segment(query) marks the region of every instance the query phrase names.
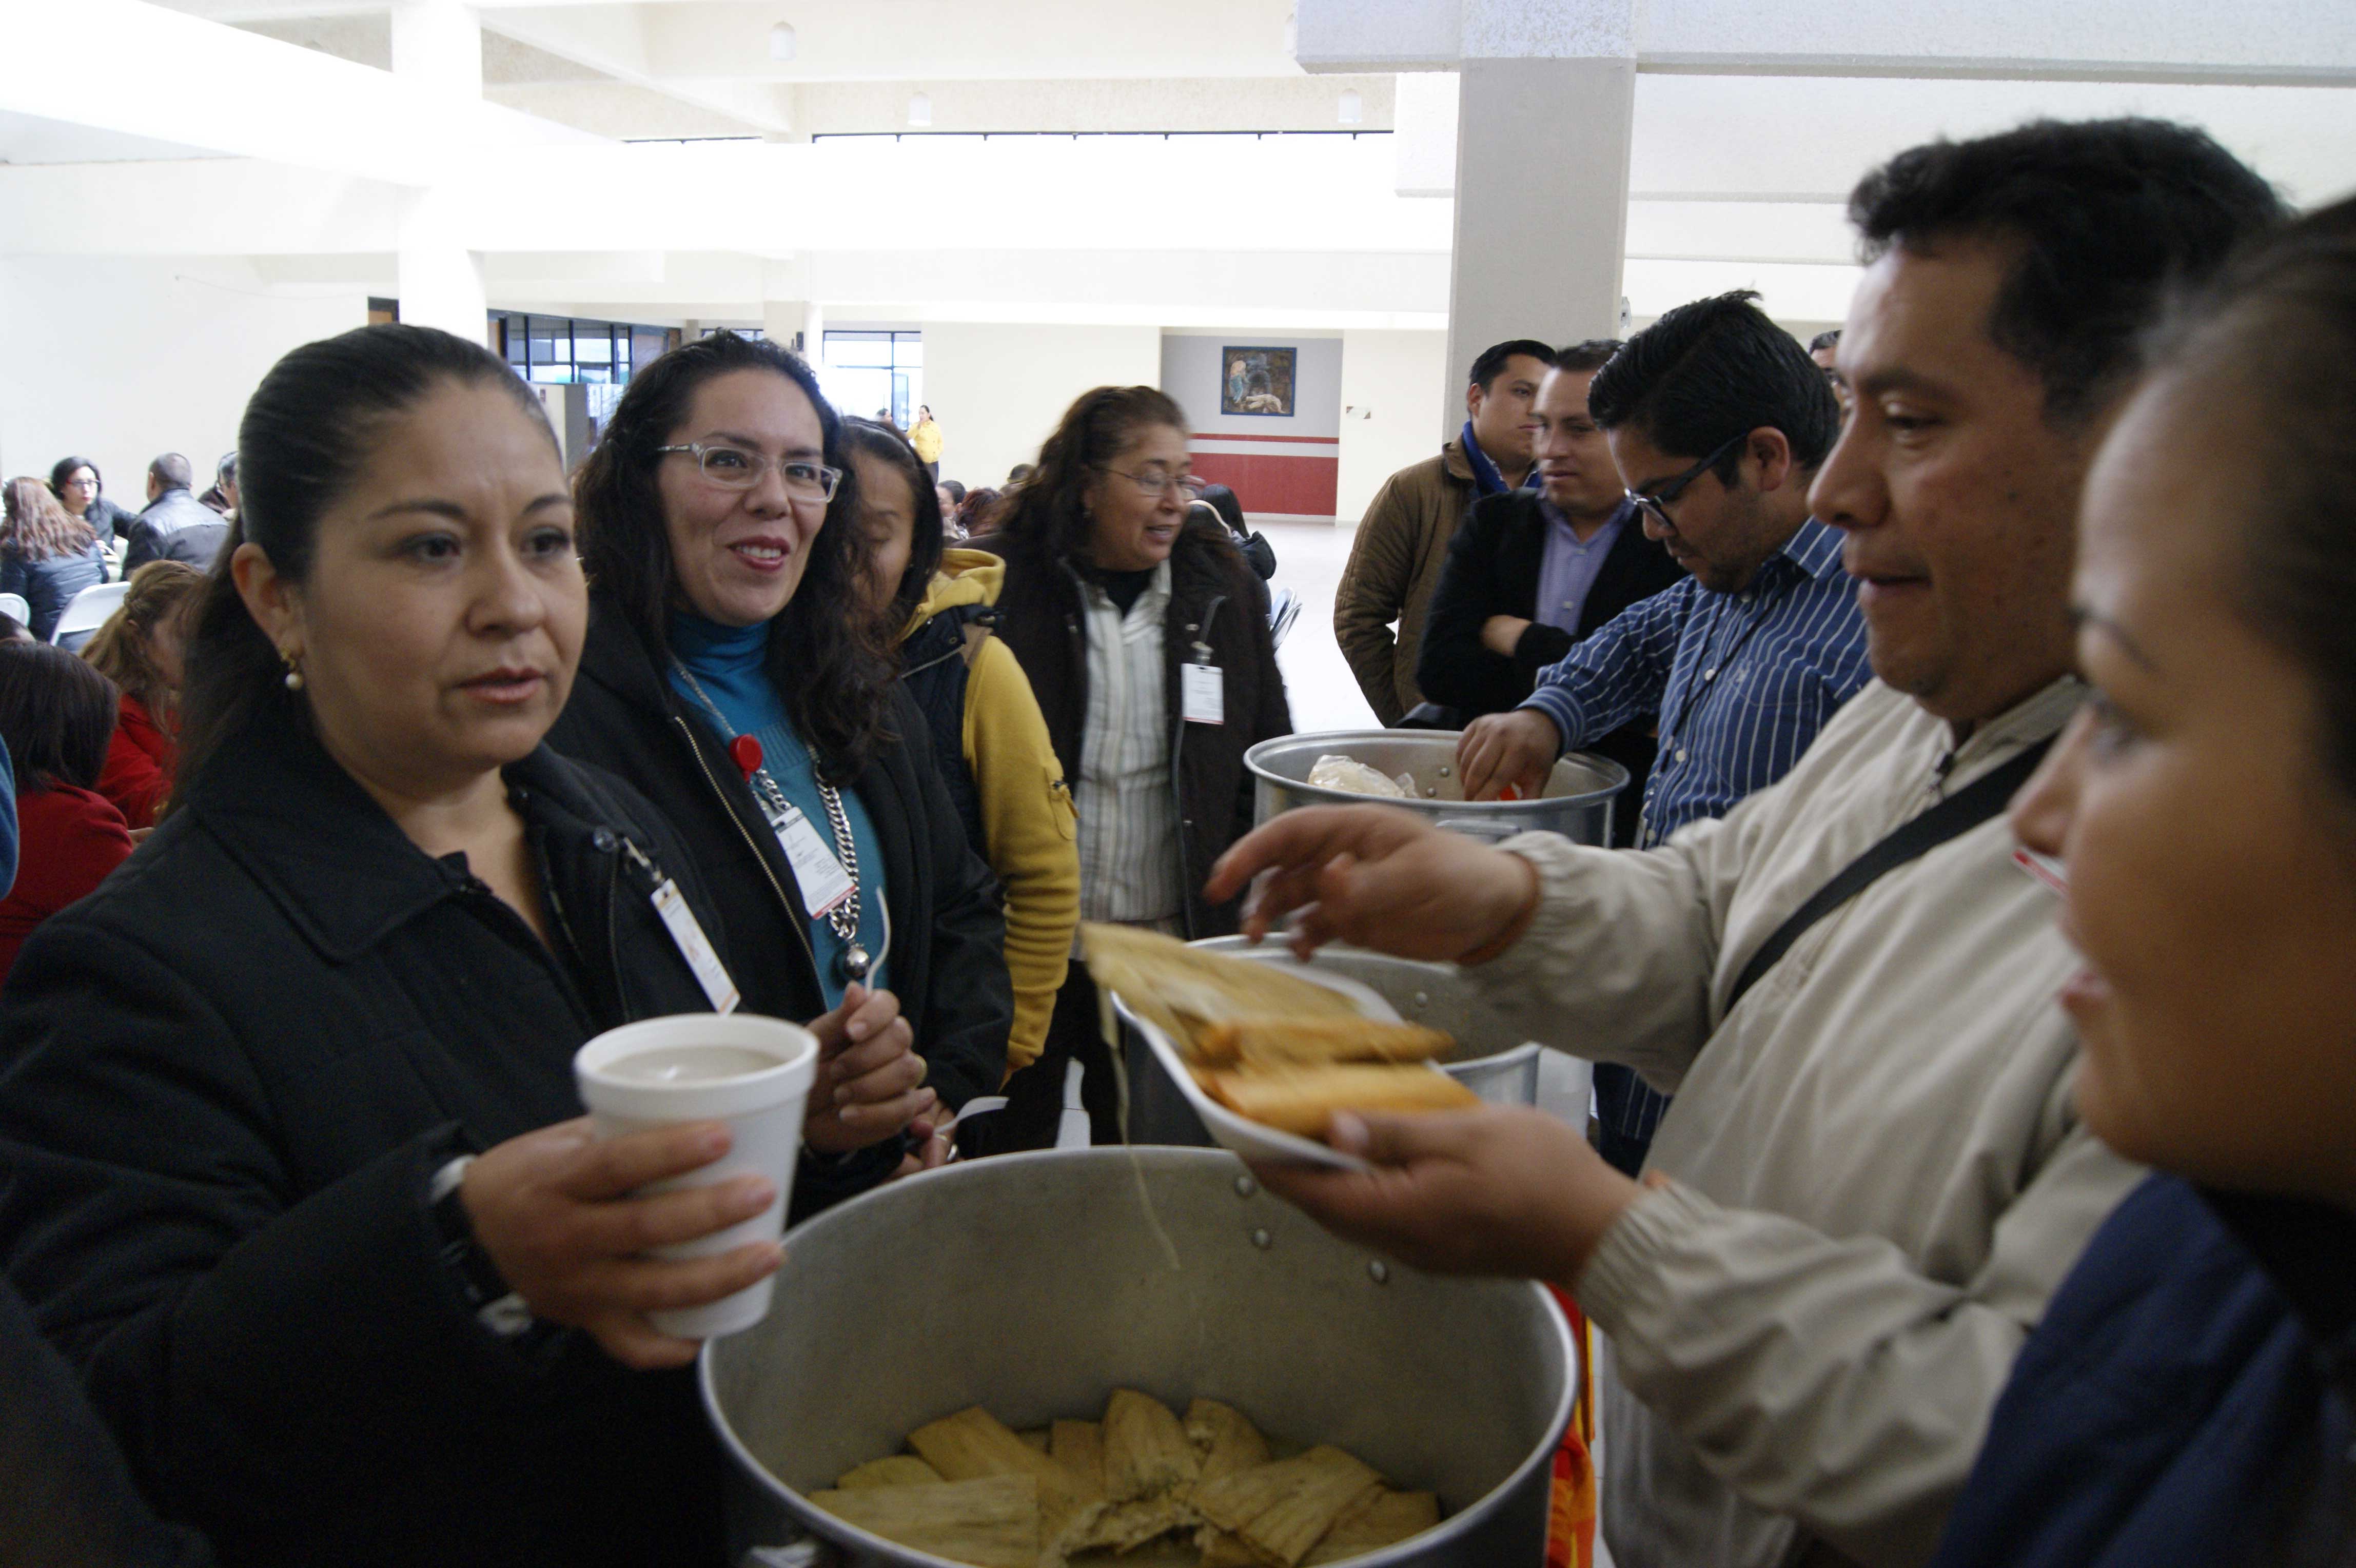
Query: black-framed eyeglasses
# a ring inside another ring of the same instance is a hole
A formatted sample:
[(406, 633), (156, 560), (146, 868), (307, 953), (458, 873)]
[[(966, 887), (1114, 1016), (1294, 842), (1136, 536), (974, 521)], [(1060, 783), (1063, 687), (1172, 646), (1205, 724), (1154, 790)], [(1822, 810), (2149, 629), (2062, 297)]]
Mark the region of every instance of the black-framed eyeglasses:
[(692, 443), (657, 447), (658, 455), (678, 453), (692, 455), (703, 478), (717, 488), (738, 491), (753, 489), (774, 466), (779, 472), (790, 498), (821, 505), (832, 499), (843, 478), (841, 470), (803, 458), (772, 459), (766, 455), (732, 445)]
[(1198, 476), (1189, 473), (1173, 476), (1159, 471), (1134, 473), (1102, 467), (1099, 471), (1115, 475), (1129, 479), (1143, 495), (1158, 499), (1175, 487), (1185, 496), (1192, 497), (1202, 488), (1203, 482)]
[(1628, 502), (1655, 518), (1665, 527), (1675, 526), (1665, 509), (1676, 502), (1693, 482), (1748, 438), (1748, 430), (1736, 435), (1694, 465), (1664, 483), (1653, 493), (1644, 494), (1632, 490), (1622, 491)]

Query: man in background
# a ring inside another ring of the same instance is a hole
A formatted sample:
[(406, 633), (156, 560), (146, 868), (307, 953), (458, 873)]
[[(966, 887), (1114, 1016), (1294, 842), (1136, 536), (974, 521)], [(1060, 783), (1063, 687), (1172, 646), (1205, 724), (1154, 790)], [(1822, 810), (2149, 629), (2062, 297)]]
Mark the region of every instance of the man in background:
[(236, 478), (237, 454), (232, 450), (219, 460), (215, 483), (198, 498), (204, 506), (225, 519), (234, 520), (238, 503)]
[(202, 571), (209, 570), (229, 532), (229, 523), (191, 494), (192, 470), (188, 458), (179, 453), (165, 453), (153, 460), (146, 475), (149, 503), (125, 531), (127, 543), (122, 570), (126, 577), (151, 560), (165, 559), (179, 560)]
[(1494, 345), (1473, 360), (1466, 394), (1467, 420), (1458, 438), (1445, 443), (1440, 454), (1394, 474), (1377, 493), (1362, 519), (1337, 590), (1333, 623), (1338, 642), (1367, 701), (1384, 727), (1394, 727), (1424, 699), (1415, 679), (1427, 607), (1439, 580), (1449, 543), (1474, 499), (1520, 488), (1534, 469), (1529, 412), (1553, 356), (1550, 345), (1520, 338)]
[[(1511, 711), (1529, 697), (1537, 674), (1632, 606), (1682, 581), (1685, 570), (1646, 533), (1642, 517), (1627, 499), (1606, 438), (1590, 413), (1588, 387), (1621, 344), (1598, 338), (1562, 349), (1542, 382), (1532, 413), (1538, 485), (1479, 499), (1451, 542), (1428, 614), (1416, 678), (1427, 700), (1446, 707), (1448, 726), (1460, 728), (1482, 715)], [(1653, 765), (1652, 717), (1648, 714), (1581, 746), (1625, 766), (1639, 792)], [(1613, 843), (1633, 843), (1638, 816), (1633, 793), (1614, 816)]]

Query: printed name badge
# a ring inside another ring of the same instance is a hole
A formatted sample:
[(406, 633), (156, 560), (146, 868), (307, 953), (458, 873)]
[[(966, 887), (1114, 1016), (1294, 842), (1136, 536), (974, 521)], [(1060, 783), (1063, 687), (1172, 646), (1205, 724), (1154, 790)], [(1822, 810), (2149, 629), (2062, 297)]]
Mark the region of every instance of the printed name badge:
[(1182, 704), (1184, 722), (1220, 725), (1224, 725), (1224, 690), (1221, 670), (1215, 665), (1191, 663), (1182, 666)]
[(674, 881), (667, 877), (650, 897), (652, 904), (717, 1013), (729, 1014), (738, 1006), (741, 995)]
[(808, 917), (815, 920), (828, 914), (851, 897), (854, 886), (828, 844), (799, 809), (788, 804), (782, 818), (772, 818), (773, 826), (800, 891)]

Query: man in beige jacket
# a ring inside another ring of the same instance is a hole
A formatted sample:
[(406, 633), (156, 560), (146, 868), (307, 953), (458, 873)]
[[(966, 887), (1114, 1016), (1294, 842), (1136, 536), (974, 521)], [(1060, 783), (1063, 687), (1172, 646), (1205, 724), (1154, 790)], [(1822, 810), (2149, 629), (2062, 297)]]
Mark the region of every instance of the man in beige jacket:
[(1446, 443), (1440, 454), (1395, 473), (1374, 497), (1359, 524), (1336, 595), (1333, 623), (1337, 640), (1381, 725), (1390, 728), (1423, 700), (1414, 680), (1429, 601), (1439, 580), (1451, 538), (1476, 499), (1521, 488), (1535, 465), (1530, 408), (1554, 355), (1548, 345), (1527, 339), (1494, 344), (1474, 360), (1466, 394), (1468, 419), (1457, 439)]
[[(1815, 516), (1845, 532), (1877, 673), (1783, 781), (1650, 852), (1598, 850), (1533, 833), (1494, 849), (1372, 807), (1293, 812), (1258, 831), (1220, 864), (1211, 896), (1269, 869), (1248, 929), (1296, 909), (1302, 943), (1339, 939), (1465, 964), (1486, 999), (1552, 1045), (1625, 1062), (1676, 1096), (1640, 1184), (1610, 1170), (1570, 1129), (1536, 1113), (1499, 1111), (1418, 1119), (1336, 1116), (1333, 1138), (1376, 1163), (1367, 1176), (1268, 1171), (1268, 1183), (1340, 1230), (1427, 1266), (1565, 1282), (1611, 1339), (1603, 1466), (1605, 1533), (1620, 1568), (1773, 1568), (1791, 1563), (1918, 1564), (1929, 1559), (2018, 1348), (2090, 1233), (2138, 1174), (2091, 1138), (2071, 1099), (2076, 1042), (2051, 997), (2076, 968), (2043, 889), (2012, 866), (2002, 787), (2077, 706), (2066, 598), (2077, 498), (2086, 467), (2132, 372), (2135, 334), (2170, 278), (2198, 279), (2277, 212), (2265, 186), (2200, 133), (2147, 121), (2036, 124), (1981, 141), (1918, 147), (1867, 178), (1851, 202), (1872, 260), (1838, 350), (1856, 404), (1811, 493)], [(1967, 791), (1991, 813), (1863, 885), (1760, 964), (1761, 950), (1826, 883), (1900, 825)]]

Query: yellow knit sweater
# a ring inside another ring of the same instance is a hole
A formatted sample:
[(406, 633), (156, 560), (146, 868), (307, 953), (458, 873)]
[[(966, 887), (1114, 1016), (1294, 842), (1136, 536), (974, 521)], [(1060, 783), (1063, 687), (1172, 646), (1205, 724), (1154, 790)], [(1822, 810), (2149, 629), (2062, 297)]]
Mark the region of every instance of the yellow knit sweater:
[[(1066, 971), (1079, 916), (1079, 870), (1074, 803), (1029, 682), (1012, 653), (994, 637), (982, 641), (970, 664), (963, 714), (961, 751), (975, 779), (985, 842), (982, 854), (1004, 888), (1005, 957), (1013, 990), (1015, 1017), (1008, 1049), (1009, 1071), (1038, 1058)], [(934, 616), (959, 605), (996, 603), (1004, 568), (997, 557), (980, 552), (951, 548), (902, 636), (904, 639)]]

